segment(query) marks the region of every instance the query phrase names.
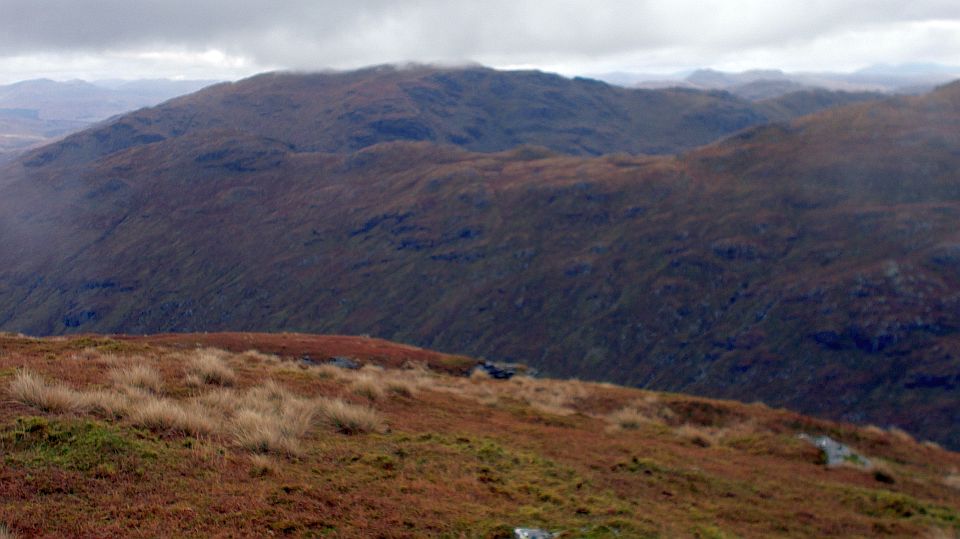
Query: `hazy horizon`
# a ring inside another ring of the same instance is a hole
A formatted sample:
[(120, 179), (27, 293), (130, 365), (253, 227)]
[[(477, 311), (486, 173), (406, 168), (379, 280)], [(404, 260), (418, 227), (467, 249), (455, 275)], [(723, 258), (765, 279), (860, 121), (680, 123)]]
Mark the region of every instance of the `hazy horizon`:
[(201, 82), (212, 83), (238, 80), (270, 72), (321, 73), (327, 72), (334, 73), (389, 65), (401, 69), (413, 66), (430, 66), (453, 69), (476, 67), (483, 67), (501, 70), (537, 70), (569, 77), (588, 77), (615, 83), (622, 78), (637, 81), (680, 81), (697, 72), (710, 71), (732, 75), (747, 75), (752, 73), (779, 72), (789, 76), (814, 76), (823, 75), (854, 76), (860, 74), (906, 71), (909, 76), (920, 77), (941, 75), (960, 79), (960, 65), (954, 65), (931, 63), (873, 64), (850, 70), (826, 70), (792, 71), (773, 66), (736, 70), (725, 70), (710, 66), (693, 67), (676, 71), (659, 72), (638, 70), (619, 70), (604, 72), (561, 72), (535, 66), (494, 66), (473, 62), (448, 63), (407, 61), (365, 65), (341, 69), (331, 68), (302, 69), (294, 68), (265, 69), (227, 78), (220, 78), (200, 75), (190, 78), (179, 76), (153, 76), (149, 74), (139, 77), (84, 78), (73, 73), (50, 73), (22, 79), (4, 79), (0, 73), (0, 86), (7, 86), (25, 82), (48, 80), (61, 83), (82, 82), (113, 90), (126, 83), (137, 82)]

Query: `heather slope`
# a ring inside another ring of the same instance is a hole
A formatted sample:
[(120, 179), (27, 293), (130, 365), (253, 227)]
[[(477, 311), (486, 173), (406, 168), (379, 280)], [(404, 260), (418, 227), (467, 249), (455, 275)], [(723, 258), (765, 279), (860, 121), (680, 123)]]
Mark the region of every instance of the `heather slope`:
[[(257, 127), (255, 115), (281, 116), (286, 106), (263, 98), (264, 111), (218, 116), (232, 86), (224, 85), (156, 109), (126, 117), (101, 130), (82, 133), (6, 169), (0, 181), (0, 327), (29, 333), (290, 330), (369, 334), (458, 353), (527, 362), (550, 373), (774, 404), (833, 418), (896, 425), (956, 447), (960, 299), (957, 266), (958, 88), (954, 84), (925, 97), (895, 99), (828, 111), (785, 125), (760, 127), (682, 157), (570, 156), (531, 146), (498, 153), (478, 153), (423, 141), (377, 144), (354, 153), (306, 152), (310, 133), (298, 142), (276, 131), (284, 122)], [(291, 75), (272, 75), (239, 84), (265, 84)], [(199, 116), (176, 115), (177, 107), (195, 107)], [(237, 98), (250, 111), (253, 96)], [(359, 86), (380, 96), (381, 86)], [(214, 131), (205, 116), (224, 124)], [(329, 78), (303, 78), (309, 86)]]
[[(959, 456), (899, 432), (827, 422), (764, 406), (649, 392), (603, 384), (519, 377), (506, 381), (438, 372), (463, 359), (374, 339), (307, 335), (214, 334), (112, 338), (97, 336), (38, 339), (0, 333), (0, 450), (0, 524), (20, 536), (166, 537), (173, 536), (512, 537), (513, 527), (538, 527), (575, 537), (752, 537), (950, 536), (960, 527)], [(825, 455), (800, 435), (828, 435), (857, 453), (839, 465), (825, 466)], [(323, 365), (331, 355), (346, 355), (364, 367), (355, 371)]]

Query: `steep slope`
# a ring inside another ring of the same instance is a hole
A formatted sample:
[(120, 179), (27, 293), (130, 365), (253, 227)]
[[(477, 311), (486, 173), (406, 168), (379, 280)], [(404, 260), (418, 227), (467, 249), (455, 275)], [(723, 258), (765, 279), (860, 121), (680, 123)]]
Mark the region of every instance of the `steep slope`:
[(959, 447), (957, 394), (960, 315), (957, 251), (960, 92), (955, 84), (926, 97), (892, 100), (830, 111), (784, 126), (761, 127), (681, 158), (612, 156), (586, 159), (529, 147), (489, 155), (423, 142), (382, 143), (352, 154), (305, 152), (267, 127), (265, 137), (241, 116), (220, 119), (234, 128), (194, 130), (183, 116), (180, 135), (124, 129), (128, 125), (174, 125), (173, 108), (153, 109), (162, 118), (150, 124), (139, 113), (33, 154), (0, 177), (0, 327), (44, 335), (83, 331), (300, 330), (374, 335), (460, 353), (527, 362), (552, 374), (611, 379), (628, 384), (783, 405), (828, 417), (897, 425)]
[[(36, 339), (0, 334), (0, 527), (25, 537), (129, 537), (209, 536), (458, 537), (515, 538), (515, 527), (537, 527), (571, 537), (609, 538), (700, 537), (947, 537), (960, 527), (960, 456), (927, 443), (917, 443), (903, 433), (827, 422), (768, 407), (641, 391), (604, 384), (516, 377), (508, 381), (441, 374), (449, 356), (373, 339), (307, 335), (207, 334), (114, 339), (91, 335), (64, 339)], [(853, 451), (844, 458), (819, 450), (802, 436), (828, 436)], [(330, 356), (346, 354), (364, 368), (349, 371), (325, 363)], [(208, 347), (221, 343), (234, 353)]]

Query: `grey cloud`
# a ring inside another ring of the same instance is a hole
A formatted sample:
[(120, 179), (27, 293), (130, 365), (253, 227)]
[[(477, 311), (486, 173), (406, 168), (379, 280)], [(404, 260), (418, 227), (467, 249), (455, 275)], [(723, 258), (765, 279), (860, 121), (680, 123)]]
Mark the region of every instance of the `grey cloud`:
[(844, 32), (934, 20), (960, 21), (960, 2), (943, 0), (894, 1), (890, 0), (799, 0), (776, 2), (768, 0), (543, 0), (369, 0), (352, 2), (321, 0), (0, 0), (0, 57), (42, 53), (51, 54), (101, 53), (110, 51), (175, 49), (198, 51), (213, 49), (250, 59), (254, 64), (295, 68), (345, 67), (398, 60), (446, 61), (495, 59), (510, 63), (563, 62), (566, 57), (586, 61), (624, 55), (680, 49), (704, 55), (703, 64), (744, 49), (792, 47)]

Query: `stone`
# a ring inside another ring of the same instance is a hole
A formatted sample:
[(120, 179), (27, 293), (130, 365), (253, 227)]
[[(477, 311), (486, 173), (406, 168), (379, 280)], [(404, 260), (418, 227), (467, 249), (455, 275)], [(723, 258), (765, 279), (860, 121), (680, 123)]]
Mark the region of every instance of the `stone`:
[(329, 359), (327, 363), (335, 366), (341, 368), (351, 370), (355, 370), (360, 369), (361, 365), (352, 359), (347, 357), (341, 356), (337, 356)]
[(484, 361), (475, 367), (474, 370), (479, 370), (487, 373), (491, 378), (503, 380), (509, 379), (516, 375), (516, 369), (506, 366), (499, 365), (489, 361)]
[(800, 434), (798, 437), (810, 443), (820, 449), (823, 453), (826, 461), (826, 465), (830, 467), (846, 464), (851, 464), (860, 467), (870, 469), (872, 465), (869, 459), (853, 451), (850, 447), (824, 435), (818, 436), (812, 436), (805, 434)]
[(556, 535), (546, 530), (535, 528), (514, 528), (514, 535), (515, 539), (551, 539), (557, 536)]

